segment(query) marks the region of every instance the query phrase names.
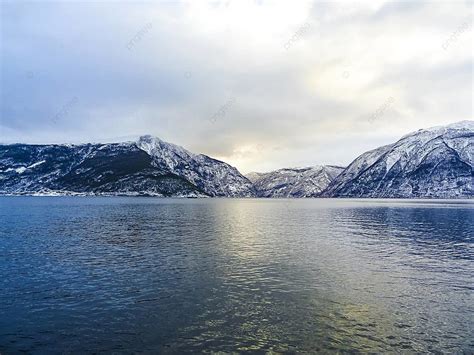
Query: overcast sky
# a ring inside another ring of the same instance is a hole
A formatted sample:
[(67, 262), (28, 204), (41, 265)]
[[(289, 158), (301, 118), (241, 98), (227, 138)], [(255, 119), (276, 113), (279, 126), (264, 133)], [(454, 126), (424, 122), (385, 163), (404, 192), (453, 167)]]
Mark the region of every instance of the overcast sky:
[(0, 141), (36, 143), (83, 142), (126, 139), (131, 136), (150, 134), (230, 163), (244, 172), (321, 164), (347, 164), (362, 152), (393, 141), (415, 129), (473, 119), (473, 5), (472, 1), (406, 1), (390, 2), (380, 1), (350, 2), (235, 0), (206, 2), (162, 1), (147, 2), (93, 1), (33, 2), (1, 0), (1, 101)]

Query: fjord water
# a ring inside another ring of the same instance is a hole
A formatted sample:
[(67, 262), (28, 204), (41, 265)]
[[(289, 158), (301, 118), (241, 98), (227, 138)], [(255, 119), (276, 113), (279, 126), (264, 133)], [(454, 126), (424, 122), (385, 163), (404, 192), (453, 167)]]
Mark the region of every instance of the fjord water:
[(30, 353), (150, 352), (173, 353), (208, 351), (332, 352), (337, 351), (473, 353), (474, 349), (473, 326), (474, 204), (467, 201), (412, 201), (307, 199), (303, 200), (265, 199), (175, 199), (103, 197), (1, 197), (0, 202), (0, 352), (8, 354), (22, 351)]

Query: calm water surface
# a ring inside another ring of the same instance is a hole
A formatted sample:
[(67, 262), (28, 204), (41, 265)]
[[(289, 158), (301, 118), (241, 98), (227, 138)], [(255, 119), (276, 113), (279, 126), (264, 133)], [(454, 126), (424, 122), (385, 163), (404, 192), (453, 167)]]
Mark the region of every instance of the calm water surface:
[(0, 205), (0, 353), (7, 354), (20, 352), (37, 353), (145, 352), (176, 353), (215, 351), (333, 352), (337, 351), (473, 353), (474, 271), (474, 204), (464, 201), (410, 201), (205, 199), (25, 197), (1, 197)]

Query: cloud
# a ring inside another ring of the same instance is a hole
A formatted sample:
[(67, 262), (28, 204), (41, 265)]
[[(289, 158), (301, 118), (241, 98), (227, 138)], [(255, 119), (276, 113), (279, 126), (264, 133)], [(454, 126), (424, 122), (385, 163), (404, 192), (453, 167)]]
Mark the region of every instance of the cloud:
[[(228, 1), (204, 2), (44, 2), (26, 3), (2, 1), (1, 142), (80, 142), (143, 134), (153, 134), (194, 151), (210, 155), (235, 165), (244, 172), (323, 163), (347, 164), (359, 153), (394, 140), (411, 130), (472, 118), (472, 26), (461, 32), (459, 27), (472, 20), (470, 3), (384, 1), (346, 2)], [(395, 100), (374, 120), (369, 119), (391, 97)], [(225, 115), (213, 122), (209, 119), (225, 106)], [(450, 38), (448, 49), (442, 46)]]

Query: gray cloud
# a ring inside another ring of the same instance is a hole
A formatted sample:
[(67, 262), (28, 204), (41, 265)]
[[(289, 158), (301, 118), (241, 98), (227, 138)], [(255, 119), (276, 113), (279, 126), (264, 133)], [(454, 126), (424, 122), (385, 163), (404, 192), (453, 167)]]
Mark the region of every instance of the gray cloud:
[[(423, 127), (472, 118), (472, 27), (449, 44), (449, 50), (443, 50), (442, 45), (465, 21), (471, 5), (465, 1), (449, 5), (441, 2), (300, 2), (215, 2), (211, 3), (179, 2), (2, 2), (1, 142), (77, 142), (144, 134), (153, 134), (197, 152), (208, 154), (227, 161), (245, 171), (327, 163), (346, 164), (360, 152), (388, 142), (407, 132)], [(367, 120), (390, 96), (395, 100), (376, 121)], [(235, 99), (220, 119), (210, 122), (209, 118), (228, 103), (231, 98)], [(304, 26), (305, 30), (286, 50), (284, 45)]]

